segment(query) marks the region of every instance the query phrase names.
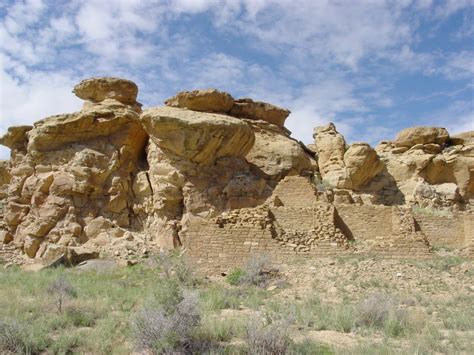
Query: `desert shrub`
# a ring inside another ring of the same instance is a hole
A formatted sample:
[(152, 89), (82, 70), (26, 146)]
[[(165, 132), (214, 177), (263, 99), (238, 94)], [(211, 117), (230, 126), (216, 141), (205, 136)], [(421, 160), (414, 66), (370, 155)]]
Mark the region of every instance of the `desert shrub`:
[(13, 321), (0, 320), (0, 354), (30, 354), (30, 347), (28, 335), (24, 328), (20, 326), (17, 322)]
[(61, 334), (51, 345), (49, 349), (51, 353), (56, 354), (75, 354), (74, 350), (80, 346), (81, 342), (81, 337), (77, 334)]
[(189, 291), (184, 291), (181, 300), (173, 310), (167, 310), (163, 308), (153, 309), (144, 309), (139, 312), (133, 321), (132, 326), (136, 345), (139, 350), (149, 350), (157, 354), (190, 349), (193, 347), (192, 340), (193, 333), (200, 322), (201, 317), (198, 305), (198, 298), (196, 294)]
[(314, 176), (312, 180), (313, 183), (316, 187), (319, 192), (324, 192), (332, 188), (332, 186), (327, 180), (321, 179), (317, 176)]
[(249, 322), (246, 327), (246, 340), (249, 354), (267, 354), (278, 355), (287, 354), (292, 343), (292, 342), (289, 336), (289, 329), (295, 319), (293, 314), (288, 314), (284, 317), (279, 319), (275, 319), (267, 315), (266, 320), (258, 320), (254, 319)]
[(353, 330), (355, 323), (354, 310), (352, 306), (348, 304), (344, 303), (339, 305), (329, 308), (329, 314), (331, 314), (331, 318), (329, 324), (331, 328), (335, 330), (340, 332), (349, 333)]
[(397, 337), (402, 335), (407, 332), (410, 326), (405, 312), (398, 309), (398, 301), (393, 297), (384, 293), (375, 293), (370, 295), (359, 304), (356, 325), (379, 329), (383, 330), (386, 336), (393, 337)]
[(374, 293), (370, 295), (359, 304), (358, 311), (358, 317), (357, 324), (362, 326), (373, 327), (378, 327), (383, 326), (384, 323), (388, 318), (391, 312), (393, 312), (396, 306), (396, 303), (393, 297), (383, 293)]
[(153, 290), (153, 298), (148, 301), (147, 308), (162, 308), (165, 312), (170, 313), (174, 310), (177, 304), (182, 301), (183, 297), (182, 289), (179, 284), (177, 280), (173, 279), (165, 279), (160, 282), (160, 286)]
[(54, 297), (58, 313), (62, 313), (62, 309), (64, 304), (66, 300), (76, 297), (77, 293), (69, 281), (62, 277), (59, 277), (48, 286), (47, 291), (52, 297)]
[(157, 256), (158, 263), (164, 274), (167, 279), (175, 278), (182, 284), (188, 286), (193, 286), (197, 283), (197, 279), (183, 257), (176, 251), (169, 252), (162, 252)]
[(245, 272), (241, 269), (239, 268), (237, 268), (233, 270), (226, 276), (226, 280), (230, 285), (234, 285), (235, 286), (240, 284), (242, 278), (245, 276)]
[(250, 256), (250, 257), (244, 267), (243, 274), (240, 278), (240, 283), (262, 287), (266, 287), (268, 283), (275, 273), (276, 271), (271, 264), (272, 262), (270, 256), (265, 254), (258, 254)]
[(97, 314), (91, 309), (85, 307), (77, 306), (69, 306), (65, 308), (64, 313), (67, 320), (73, 325), (77, 327), (90, 327), (94, 325), (97, 318)]

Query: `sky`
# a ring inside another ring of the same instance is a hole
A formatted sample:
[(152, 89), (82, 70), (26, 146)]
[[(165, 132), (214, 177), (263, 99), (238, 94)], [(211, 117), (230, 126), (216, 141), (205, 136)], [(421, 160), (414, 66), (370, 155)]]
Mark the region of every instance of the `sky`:
[[(11, 126), (29, 124), (51, 115), (79, 110), (83, 102), (72, 94), (72, 87), (83, 79), (96, 76), (116, 76), (133, 80), (139, 87), (139, 101), (146, 107), (158, 106), (179, 91), (213, 87), (231, 93), (235, 98), (249, 97), (290, 109), (292, 113), (285, 123), (294, 137), (311, 144), (313, 127), (333, 122), (349, 143), (364, 141), (375, 145), (382, 140), (393, 139), (398, 131), (409, 126), (443, 126), (452, 134), (474, 129), (474, 0), (177, 0), (27, 0), (21, 1), (1, 0), (0, 5), (0, 136)], [(9, 149), (1, 147), (0, 159), (8, 159)]]

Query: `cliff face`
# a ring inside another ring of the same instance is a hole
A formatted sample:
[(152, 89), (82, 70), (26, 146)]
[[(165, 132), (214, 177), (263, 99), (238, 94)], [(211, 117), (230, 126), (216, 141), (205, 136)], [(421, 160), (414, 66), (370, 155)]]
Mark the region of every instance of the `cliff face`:
[[(96, 78), (83, 81), (74, 88), (74, 93), (86, 101), (80, 112), (49, 117), (37, 122), (32, 126), (11, 127), (0, 142), (11, 149), (11, 160), (0, 164), (0, 197), (3, 217), (0, 221), (0, 243), (13, 245), (29, 257), (52, 260), (63, 254), (73, 262), (96, 255), (122, 257), (132, 254), (146, 253), (151, 249), (171, 249), (180, 245), (188, 227), (218, 219), (229, 211), (282, 204), (274, 190), (286, 176), (302, 176), (313, 186), (315, 194), (307, 198), (330, 204), (389, 205), (416, 205), (455, 210), (469, 210), (474, 196), (474, 131), (452, 137), (442, 128), (419, 127), (406, 129), (392, 142), (383, 142), (374, 149), (364, 143), (355, 143), (349, 146), (333, 124), (316, 128), (314, 145), (307, 147), (290, 137), (283, 125), (290, 111), (269, 104), (246, 99), (235, 100), (231, 95), (212, 89), (179, 93), (165, 102), (165, 106), (143, 110), (136, 100), (138, 89), (133, 82), (117, 78)], [(342, 239), (340, 230), (333, 230), (338, 240)], [(278, 236), (277, 227), (272, 233)]]

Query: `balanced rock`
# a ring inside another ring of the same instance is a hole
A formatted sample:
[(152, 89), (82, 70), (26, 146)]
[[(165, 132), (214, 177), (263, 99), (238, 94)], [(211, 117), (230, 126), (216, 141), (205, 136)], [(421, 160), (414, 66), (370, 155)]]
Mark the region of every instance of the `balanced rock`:
[(166, 106), (189, 109), (195, 111), (221, 113), (226, 113), (230, 111), (234, 103), (234, 100), (230, 94), (213, 89), (205, 89), (203, 90), (184, 91), (165, 101)]
[(394, 142), (396, 147), (411, 147), (417, 144), (426, 144), (431, 143), (440, 144), (444, 144), (448, 141), (449, 137), (448, 131), (444, 128), (436, 127), (415, 127), (407, 128), (399, 132)]
[(123, 103), (133, 105), (136, 101), (138, 92), (138, 88), (136, 84), (129, 80), (112, 77), (103, 77), (101, 78), (95, 78), (87, 79), (82, 81), (74, 87), (73, 93), (80, 98), (84, 100), (89, 100), (95, 102), (100, 102), (106, 99), (114, 99)]
[(254, 144), (255, 136), (248, 124), (241, 120), (227, 116), (208, 113), (202, 113), (169, 107), (147, 109), (141, 117), (144, 126), (151, 139), (160, 147), (167, 150), (180, 157), (204, 165), (210, 165), (219, 157), (245, 157)]
[(243, 98), (241, 99), (235, 100), (234, 104), (229, 114), (232, 116), (246, 118), (254, 120), (262, 120), (267, 122), (278, 126), (283, 127), (286, 119), (290, 113), (290, 111), (273, 105), (268, 103), (258, 101), (254, 101), (248, 98)]

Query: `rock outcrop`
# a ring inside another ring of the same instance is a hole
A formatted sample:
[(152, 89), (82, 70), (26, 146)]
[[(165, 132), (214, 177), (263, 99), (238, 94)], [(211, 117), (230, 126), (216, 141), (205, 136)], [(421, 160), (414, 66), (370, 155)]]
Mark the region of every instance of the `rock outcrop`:
[[(11, 161), (0, 162), (0, 244), (13, 246), (28, 257), (48, 261), (66, 260), (72, 264), (94, 257), (136, 258), (157, 250), (171, 249), (186, 243), (204, 248), (199, 241), (189, 239), (203, 234), (200, 225), (213, 230), (225, 223), (226, 243), (233, 244), (232, 233), (239, 233), (251, 247), (259, 241), (248, 241), (254, 231), (261, 231), (270, 245), (279, 245), (286, 250), (319, 254), (350, 250), (351, 233), (341, 222), (336, 208), (341, 205), (403, 205), (404, 211), (413, 205), (438, 209), (469, 210), (474, 196), (474, 148), (471, 132), (451, 137), (443, 128), (417, 127), (402, 131), (393, 142), (384, 142), (375, 149), (364, 143), (348, 144), (332, 123), (314, 130), (314, 144), (308, 147), (292, 138), (284, 126), (289, 111), (270, 104), (246, 99), (234, 99), (230, 94), (213, 89), (182, 92), (167, 100), (164, 107), (149, 108), (143, 111), (137, 100), (138, 88), (132, 81), (116, 78), (95, 78), (82, 81), (74, 89), (75, 94), (86, 101), (79, 112), (48, 117), (30, 126), (10, 127), (0, 142), (11, 149)], [(411, 235), (424, 240), (419, 231), (396, 235), (401, 220), (395, 210), (395, 236), (409, 249)], [(415, 224), (410, 212), (403, 212), (411, 224)], [(230, 223), (230, 215), (239, 217)], [(305, 218), (299, 228), (299, 218)]]
[(315, 128), (314, 133), (315, 142), (314, 143), (318, 157), (318, 161), (319, 171), (323, 180), (333, 187), (343, 189), (348, 189), (358, 191), (368, 183), (373, 178), (383, 170), (383, 165), (374, 149), (367, 144), (363, 143), (355, 143), (347, 147), (344, 137), (338, 133), (334, 124), (330, 123), (329, 125)]
[(448, 131), (444, 128), (436, 127), (415, 127), (411, 128), (407, 128), (399, 132), (393, 144), (397, 147), (405, 147), (409, 148), (418, 144), (432, 144), (443, 145), (448, 141), (449, 137)]

